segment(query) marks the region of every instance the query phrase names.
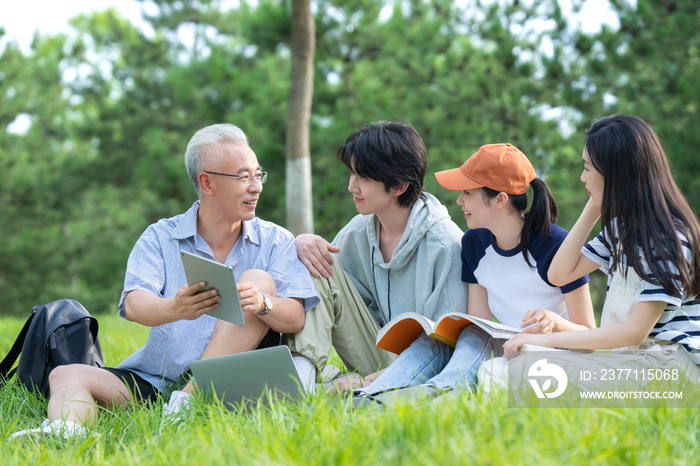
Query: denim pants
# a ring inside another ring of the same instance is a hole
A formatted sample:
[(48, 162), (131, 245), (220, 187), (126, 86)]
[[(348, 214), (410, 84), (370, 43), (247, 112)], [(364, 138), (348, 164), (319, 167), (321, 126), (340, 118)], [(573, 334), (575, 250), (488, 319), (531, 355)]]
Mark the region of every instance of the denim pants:
[(431, 386), (441, 390), (448, 390), (460, 387), (467, 387), (472, 390), (476, 387), (478, 370), (483, 361), (503, 355), (503, 340), (497, 340), (475, 325), (470, 325), (462, 331), (454, 348), (423, 334), (408, 348), (370, 385), (357, 391), (372, 395), (395, 389), (419, 385)]

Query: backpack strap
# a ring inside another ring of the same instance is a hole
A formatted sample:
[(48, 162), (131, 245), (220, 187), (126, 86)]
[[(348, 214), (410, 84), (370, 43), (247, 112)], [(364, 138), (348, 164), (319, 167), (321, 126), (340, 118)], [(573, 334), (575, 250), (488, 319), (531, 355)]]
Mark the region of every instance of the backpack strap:
[(14, 375), (15, 370), (10, 370), (19, 356), (22, 350), (22, 347), (26, 338), (30, 325), (35, 316), (35, 312), (33, 312), (26, 322), (24, 326), (7, 355), (0, 364), (0, 387)]

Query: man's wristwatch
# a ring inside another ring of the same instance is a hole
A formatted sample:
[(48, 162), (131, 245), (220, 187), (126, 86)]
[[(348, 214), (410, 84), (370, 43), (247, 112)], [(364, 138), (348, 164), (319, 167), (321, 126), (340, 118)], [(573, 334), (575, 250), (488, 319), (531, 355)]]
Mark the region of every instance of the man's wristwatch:
[(270, 296), (265, 293), (260, 291), (261, 295), (262, 294), (265, 306), (265, 310), (254, 313), (258, 316), (264, 316), (270, 314), (273, 308), (273, 304), (271, 300)]

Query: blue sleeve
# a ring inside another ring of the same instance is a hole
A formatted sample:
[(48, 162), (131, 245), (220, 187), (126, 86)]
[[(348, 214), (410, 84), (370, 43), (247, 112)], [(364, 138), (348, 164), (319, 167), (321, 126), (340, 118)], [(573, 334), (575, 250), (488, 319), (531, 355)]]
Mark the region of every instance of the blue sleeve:
[[(557, 225), (551, 224), (551, 235), (548, 237), (537, 232), (532, 235), (528, 249), (536, 263), (539, 275), (548, 285), (553, 286), (548, 279), (548, 270), (555, 255), (568, 233), (567, 231)], [(575, 290), (589, 282), (588, 274), (572, 282), (560, 287), (562, 293), (565, 294)]]
[(492, 233), (486, 229), (470, 229), (462, 236), (462, 250), (461, 254), (462, 262), (462, 281), (467, 283), (478, 284), (475, 273), (480, 261), (484, 256), (488, 247), (491, 243)]
[(163, 297), (163, 291), (165, 287), (165, 264), (162, 250), (158, 236), (152, 224), (140, 237), (129, 255), (125, 277), (124, 288), (119, 303), (119, 312), (121, 317), (126, 318), (125, 307), (125, 299), (129, 292), (136, 290), (144, 290), (158, 297)]
[(321, 303), (308, 270), (298, 257), (294, 243), (294, 237), (289, 233), (278, 228), (275, 230), (273, 242), (274, 246), (270, 254), (266, 271), (274, 278), (279, 298), (301, 298), (304, 302), (304, 310), (307, 311)]

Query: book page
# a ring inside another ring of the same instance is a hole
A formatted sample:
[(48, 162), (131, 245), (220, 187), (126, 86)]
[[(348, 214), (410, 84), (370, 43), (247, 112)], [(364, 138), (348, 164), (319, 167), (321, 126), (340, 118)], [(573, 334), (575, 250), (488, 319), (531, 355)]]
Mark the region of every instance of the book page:
[(480, 324), (481, 328), (487, 327), (487, 328), (497, 332), (510, 334), (512, 336), (516, 334), (521, 333), (523, 329), (518, 328), (510, 326), (489, 320), (474, 316), (469, 316), (475, 323)]
[(488, 320), (479, 317), (458, 313), (451, 313), (442, 317), (438, 323), (435, 330), (435, 335), (430, 335), (439, 340), (454, 347), (460, 334), (467, 326), (472, 324), (476, 325), (488, 333), (494, 338), (501, 339), (509, 339), (514, 335), (521, 332), (521, 330), (513, 327)]

